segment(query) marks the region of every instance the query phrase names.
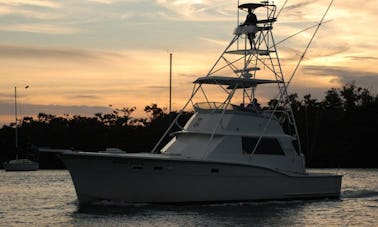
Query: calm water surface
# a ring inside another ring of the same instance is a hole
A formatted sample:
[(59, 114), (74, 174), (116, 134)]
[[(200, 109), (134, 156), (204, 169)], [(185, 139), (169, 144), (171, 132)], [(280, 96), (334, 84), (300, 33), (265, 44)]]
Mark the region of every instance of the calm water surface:
[(344, 174), (341, 200), (291, 201), (219, 204), (205, 205), (187, 205), (183, 206), (171, 205), (154, 205), (108, 204), (104, 203), (100, 206), (90, 207), (78, 207), (75, 191), (68, 172), (64, 170), (54, 171), (41, 170), (33, 172), (6, 172), (0, 169), (0, 226), (378, 226), (378, 169), (330, 169), (324, 170), (314, 169), (310, 172), (327, 172)]

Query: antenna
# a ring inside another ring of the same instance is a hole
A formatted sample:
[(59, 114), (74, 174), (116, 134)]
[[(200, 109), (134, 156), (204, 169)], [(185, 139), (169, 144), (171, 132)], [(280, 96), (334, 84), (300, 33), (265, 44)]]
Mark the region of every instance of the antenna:
[(170, 70), (169, 85), (169, 113), (171, 113), (172, 109), (171, 110), (172, 102), (172, 53), (170, 53)]
[[(240, 14), (239, 11), (240, 10), (239, 7), (240, 3), (239, 0), (237, 2), (237, 23), (236, 27), (238, 27), (240, 23), (239, 18), (240, 17), (239, 14)], [(239, 39), (237, 42), (237, 49), (239, 49)]]

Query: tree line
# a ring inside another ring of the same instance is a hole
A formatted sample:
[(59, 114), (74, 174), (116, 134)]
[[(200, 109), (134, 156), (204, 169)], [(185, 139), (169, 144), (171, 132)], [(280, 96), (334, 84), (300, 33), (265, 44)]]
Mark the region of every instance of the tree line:
[[(300, 138), (302, 150), (306, 157), (306, 166), (311, 167), (378, 167), (378, 149), (374, 142), (378, 125), (378, 95), (372, 95), (368, 89), (359, 87), (352, 83), (339, 88), (332, 88), (325, 93), (325, 97), (321, 100), (314, 99), (309, 93), (300, 100), (296, 93), (289, 95), (291, 106), (295, 116)], [(111, 113), (97, 113), (90, 117), (77, 115), (73, 116), (66, 115), (60, 116), (44, 113), (40, 113), (35, 117), (24, 117), (21, 121), (18, 128), (18, 134), (20, 149), (15, 151), (15, 136), (14, 123), (3, 126), (0, 130), (0, 161), (10, 160), (15, 157), (16, 153), (22, 150), (30, 150), (34, 145), (39, 147), (62, 148), (90, 151), (97, 151), (112, 147), (119, 148), (128, 152), (150, 152), (178, 113), (174, 112), (168, 113), (166, 108), (162, 108), (154, 103), (143, 108), (148, 117), (142, 118), (133, 118), (132, 113), (137, 109), (133, 107), (127, 107), (120, 109), (116, 109)], [(63, 167), (61, 162), (53, 155), (41, 153), (39, 157), (41, 168), (56, 168)], [(183, 112), (179, 120), (179, 125), (183, 126), (194, 112)], [(265, 109), (273, 107), (279, 100), (270, 100)], [(34, 152), (28, 152), (29, 156), (38, 155)], [(179, 126), (175, 125), (173, 130), (179, 130)], [(162, 144), (168, 141), (168, 136)]]

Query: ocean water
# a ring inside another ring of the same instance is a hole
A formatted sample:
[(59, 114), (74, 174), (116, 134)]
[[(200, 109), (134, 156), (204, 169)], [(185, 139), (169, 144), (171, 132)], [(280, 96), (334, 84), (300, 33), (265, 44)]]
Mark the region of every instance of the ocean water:
[(6, 172), (0, 169), (0, 226), (378, 226), (378, 169), (311, 169), (310, 172), (326, 172), (344, 174), (341, 200), (283, 201), (255, 202), (202, 205), (178, 205), (124, 204), (104, 203), (99, 206), (79, 207), (74, 188), (68, 170), (41, 170), (33, 172)]

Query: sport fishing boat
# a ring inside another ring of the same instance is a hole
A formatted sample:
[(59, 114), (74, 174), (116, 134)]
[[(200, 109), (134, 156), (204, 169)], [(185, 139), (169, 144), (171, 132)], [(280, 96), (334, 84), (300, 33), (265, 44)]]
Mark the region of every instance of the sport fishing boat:
[[(105, 200), (135, 203), (204, 203), (267, 200), (328, 198), (339, 198), (342, 176), (330, 174), (307, 173), (305, 167), (305, 158), (301, 151), (297, 128), (287, 93), (289, 83), (285, 81), (272, 31), (277, 18), (276, 5), (268, 2), (241, 4), (239, 10), (253, 13), (262, 18), (253, 24), (243, 23), (238, 25), (234, 32), (234, 37), (206, 76), (197, 78), (194, 82), (192, 94), (169, 128), (150, 153), (94, 152), (60, 151), (60, 155), (69, 171), (74, 184), (79, 202), (85, 204)], [(261, 108), (257, 101), (257, 87), (261, 87), (263, 92), (275, 91), (274, 98), (268, 108)], [(195, 113), (181, 130), (171, 133), (171, 129), (177, 124), (182, 113), (191, 106)], [(165, 146), (161, 146), (162, 141), (169, 135), (174, 136)]]

